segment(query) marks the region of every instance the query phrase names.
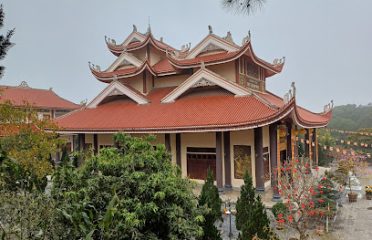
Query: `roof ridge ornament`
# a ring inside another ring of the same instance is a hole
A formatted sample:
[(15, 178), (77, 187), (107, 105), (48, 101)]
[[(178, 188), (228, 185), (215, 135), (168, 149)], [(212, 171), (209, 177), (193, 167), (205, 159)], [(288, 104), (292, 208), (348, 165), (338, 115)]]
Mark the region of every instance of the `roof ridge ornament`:
[(133, 31), (131, 32), (137, 32), (137, 28), (135, 24), (133, 24)]
[(332, 100), (331, 99), (330, 103), (326, 104), (324, 107), (324, 113), (327, 113), (333, 109), (334, 105), (334, 101)]
[(233, 40), (232, 35), (230, 31), (229, 30), (224, 38), (223, 36), (223, 39), (233, 44), (235, 44)]
[(213, 34), (213, 30), (211, 25), (208, 25), (209, 34)]
[(286, 59), (284, 55), (283, 57), (279, 59), (277, 58), (274, 59), (273, 64), (276, 65), (280, 65), (285, 63), (285, 59)]
[(291, 85), (291, 89), (289, 89), (289, 91), (285, 94), (283, 98), (284, 104), (288, 104), (291, 100), (295, 98), (296, 91), (295, 82), (292, 82)]
[(242, 41), (242, 45), (244, 45), (249, 42), (250, 42), (251, 38), (251, 33), (249, 29), (247, 36), (244, 37)]
[(27, 82), (26, 81), (22, 81), (19, 86), (21, 88), (30, 88)]
[(116, 45), (116, 41), (115, 40), (110, 38), (105, 35), (104, 38), (105, 36), (105, 41), (107, 44)]
[(91, 70), (98, 71), (96, 72), (101, 72), (101, 69), (99, 65), (92, 64), (90, 61), (88, 63)]
[(181, 46), (181, 52), (188, 52), (190, 50), (191, 46), (191, 42), (188, 43)]
[(205, 69), (205, 64), (203, 60), (200, 64), (201, 69), (205, 70), (203, 69)]

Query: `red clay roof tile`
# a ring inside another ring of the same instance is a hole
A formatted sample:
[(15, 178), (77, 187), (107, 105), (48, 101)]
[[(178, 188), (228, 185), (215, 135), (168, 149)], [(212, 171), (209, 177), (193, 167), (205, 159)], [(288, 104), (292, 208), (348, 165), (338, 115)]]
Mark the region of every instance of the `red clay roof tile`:
[(79, 108), (81, 106), (74, 103), (64, 99), (59, 96), (51, 90), (37, 89), (26, 87), (1, 86), (0, 86), (0, 103), (4, 103), (5, 101), (9, 101), (16, 106), (24, 106), (25, 104), (29, 104), (37, 108), (56, 109), (60, 109), (71, 110)]

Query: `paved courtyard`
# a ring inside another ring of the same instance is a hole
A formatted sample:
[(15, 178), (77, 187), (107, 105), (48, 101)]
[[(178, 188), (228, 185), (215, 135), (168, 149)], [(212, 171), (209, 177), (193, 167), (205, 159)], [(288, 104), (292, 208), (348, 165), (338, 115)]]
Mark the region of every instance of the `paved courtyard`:
[[(346, 195), (342, 201), (342, 205), (339, 209), (339, 212), (334, 222), (330, 222), (329, 228), (329, 232), (321, 236), (317, 235), (314, 231), (309, 231), (310, 235), (309, 240), (357, 240), (372, 239), (372, 200), (366, 200), (364, 192), (364, 185), (372, 185), (372, 176), (366, 176), (360, 179), (361, 181), (363, 192), (362, 197), (355, 203), (349, 203)], [(223, 215), (224, 222), (217, 225), (221, 231), (223, 239), (237, 239), (238, 233), (235, 227), (235, 216), (232, 214), (231, 222), (232, 236), (229, 238), (230, 226), (230, 215)], [(230, 200), (232, 203), (232, 209), (235, 210), (235, 203), (240, 193), (240, 189), (235, 189), (228, 191), (221, 192), (221, 197), (224, 202)], [(272, 190), (270, 189), (261, 195), (263, 202), (267, 208), (271, 208), (276, 203), (271, 201), (272, 195)], [(284, 232), (279, 232), (281, 239), (288, 239), (295, 236), (295, 232), (288, 230), (284, 230)], [(196, 194), (200, 193), (200, 185), (193, 190)]]

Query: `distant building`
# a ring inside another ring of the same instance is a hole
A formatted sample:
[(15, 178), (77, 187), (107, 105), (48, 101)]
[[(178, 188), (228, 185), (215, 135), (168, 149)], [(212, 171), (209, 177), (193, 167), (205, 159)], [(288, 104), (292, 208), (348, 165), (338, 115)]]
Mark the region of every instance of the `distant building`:
[(4, 103), (7, 101), (11, 102), (14, 106), (19, 107), (23, 107), (27, 105), (31, 106), (35, 110), (38, 115), (39, 119), (53, 119), (60, 116), (77, 109), (81, 107), (81, 106), (72, 102), (62, 98), (55, 93), (52, 89), (37, 89), (29, 87), (27, 83), (23, 81), (19, 86), (4, 86), (0, 85), (0, 103)]
[(104, 71), (98, 66), (90, 64), (91, 72), (98, 80), (108, 84), (106, 88), (83, 109), (57, 119), (57, 123), (61, 128), (60, 133), (72, 137), (74, 150), (92, 147), (96, 151), (104, 147), (114, 145), (112, 135), (118, 131), (138, 136), (145, 134), (153, 134), (157, 136), (157, 143), (163, 143), (171, 154), (173, 162), (181, 168), (183, 176), (199, 180), (204, 180), (208, 167), (215, 173), (218, 187), (240, 187), (243, 183), (243, 174), (246, 170), (252, 175), (257, 189), (263, 191), (271, 185), (275, 187), (276, 181), (275, 169), (286, 159), (294, 159), (297, 154), (300, 140), (305, 142), (305, 154), (312, 159), (315, 166), (318, 160), (316, 129), (326, 126), (330, 120), (332, 107), (329, 103), (322, 113), (316, 114), (296, 105), (296, 90), (293, 83), (290, 91), (282, 98), (266, 90), (266, 82), (268, 78), (283, 71), (284, 58), (269, 63), (257, 57), (252, 48), (250, 34), (244, 38), (241, 45), (236, 44), (229, 31), (225, 37), (216, 36), (210, 26), (207, 36), (193, 48), (188, 43), (178, 50), (165, 43), (162, 38), (156, 40), (149, 29), (145, 34), (138, 32), (134, 25), (133, 32), (119, 45), (114, 40), (106, 38), (108, 48), (118, 58)]

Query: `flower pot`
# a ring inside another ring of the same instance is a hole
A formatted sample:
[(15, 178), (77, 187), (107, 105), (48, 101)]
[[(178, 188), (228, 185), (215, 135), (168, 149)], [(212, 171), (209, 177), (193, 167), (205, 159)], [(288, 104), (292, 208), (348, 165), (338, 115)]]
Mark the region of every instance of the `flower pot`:
[(372, 200), (372, 193), (366, 193), (366, 199), (368, 200)]
[(322, 223), (320, 226), (319, 224), (316, 228), (316, 232), (319, 236), (324, 235), (324, 226)]
[(276, 229), (279, 230), (283, 230), (284, 228), (284, 222), (280, 221), (277, 221)]
[(348, 195), (349, 202), (357, 202), (357, 200), (358, 194), (353, 192), (349, 192)]

